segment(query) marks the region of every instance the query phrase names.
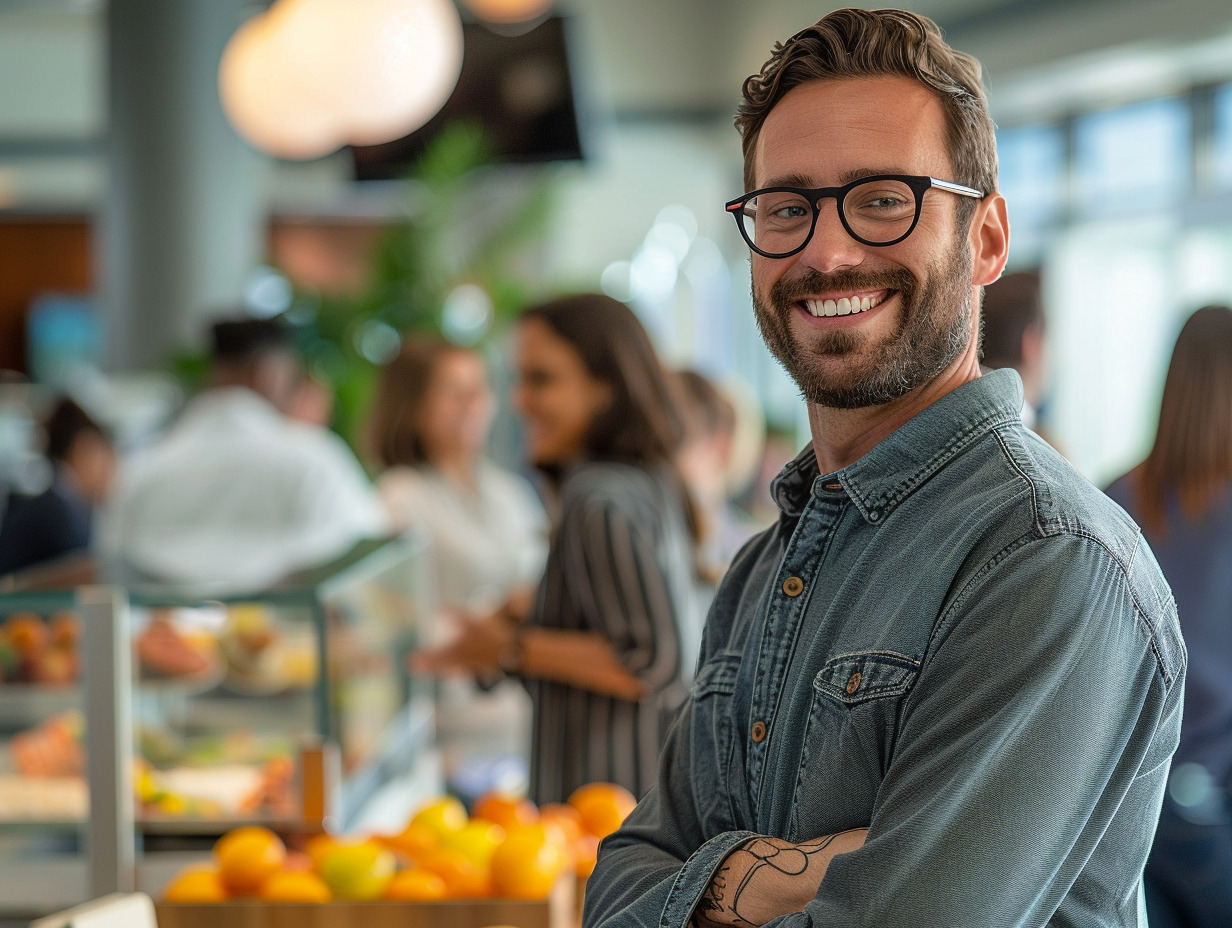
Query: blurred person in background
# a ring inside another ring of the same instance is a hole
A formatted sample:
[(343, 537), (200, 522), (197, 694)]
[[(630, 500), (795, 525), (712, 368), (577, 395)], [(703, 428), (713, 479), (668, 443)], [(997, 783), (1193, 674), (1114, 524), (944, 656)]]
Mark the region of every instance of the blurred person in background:
[(686, 417), (686, 439), (677, 459), (679, 468), (696, 506), (700, 522), (699, 559), (704, 580), (716, 584), (740, 547), (765, 525), (756, 522), (733, 502), (730, 495), (731, 486), (743, 476), (735, 473), (736, 459), (740, 452), (736, 445), (738, 426), (736, 405), (714, 382), (697, 371), (685, 369), (674, 372)]
[(397, 531), (418, 527), (431, 543), (437, 594), (443, 602), (476, 611), (491, 611), (512, 597), (528, 600), (542, 573), (546, 552), (546, 514), (531, 485), (522, 477), (498, 466), (486, 457), (485, 450), (496, 407), (482, 358), (474, 351), (437, 338), (410, 337), (397, 356), (381, 372), (369, 424), (370, 451), (379, 469), (378, 488)]
[(339, 436), (321, 427), (291, 420), (285, 413), (300, 383), (300, 364), (287, 327), (278, 320), (234, 319), (213, 324), (208, 387), (191, 400), (164, 436), (123, 463), (113, 504), (106, 509), (102, 552), (120, 567), (157, 580), (239, 588), (264, 586), (292, 572), (339, 556), (361, 539), (388, 533), (388, 518), (378, 496), (355, 457)]
[(1018, 373), (1023, 385), (1024, 400), (1022, 416), (1025, 425), (1056, 447), (1056, 443), (1040, 424), (1039, 413), (1047, 385), (1046, 319), (1038, 274), (1026, 272), (1005, 275), (985, 288), (982, 309), (982, 365), (989, 369), (1011, 368)]
[[(368, 428), (369, 451), (379, 468), (378, 487), (397, 532), (415, 528), (428, 542), (434, 595), (442, 607), (487, 614), (508, 601), (520, 603), (519, 614), (525, 614), (544, 568), (547, 546), (547, 516), (529, 481), (494, 464), (484, 455), (496, 407), (482, 358), (475, 352), (435, 337), (408, 337), (398, 356), (382, 369)], [(452, 680), (439, 692), (438, 736), (446, 757), (447, 778), (470, 757), (489, 758), (512, 754), (525, 758), (529, 748), (529, 707), (525, 690), (514, 681), (504, 681), (483, 695), (466, 680)], [(427, 626), (419, 629), (422, 642), (439, 644), (446, 629), (432, 626), (444, 617), (424, 616)]]
[(531, 798), (540, 803), (560, 801), (585, 783), (610, 780), (641, 796), (653, 782), (660, 746), (684, 696), (696, 654), (697, 606), (696, 518), (674, 460), (684, 440), (684, 427), (668, 379), (641, 324), (627, 306), (600, 294), (583, 294), (532, 307), (522, 315), (515, 331), (515, 407), (522, 420), (529, 457), (553, 482), (558, 502), (545, 573), (528, 616), (511, 615), (509, 609), (482, 620), (466, 620), (455, 642), (418, 657), (421, 668), (518, 675), (526, 684), (534, 704)]
[(1151, 928), (1213, 928), (1232, 925), (1232, 567), (1232, 308), (1209, 305), (1192, 314), (1179, 333), (1166, 376), (1155, 441), (1146, 459), (1106, 490), (1142, 527), (1174, 594), (1189, 655), (1183, 722), (1160, 823), (1146, 868), (1147, 902)]
[(71, 553), (88, 549), (92, 541), (95, 512), (107, 496), (115, 473), (116, 459), (112, 442), (102, 427), (71, 399), (62, 398), (52, 407), (43, 424), (46, 441), (46, 456), (51, 466), (51, 483), (42, 493), (32, 496), (10, 495), (0, 526), (0, 575), (5, 574)]
[(329, 428), (333, 419), (335, 397), (334, 392), (328, 384), (304, 370), (300, 375), (297, 384), (292, 391), (284, 411), (290, 419), (322, 428)]

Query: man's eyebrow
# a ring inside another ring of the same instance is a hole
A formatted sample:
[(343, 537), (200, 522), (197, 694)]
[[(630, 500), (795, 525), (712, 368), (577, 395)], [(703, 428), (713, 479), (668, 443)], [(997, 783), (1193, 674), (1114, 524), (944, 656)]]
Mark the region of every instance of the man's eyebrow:
[(871, 168), (863, 168), (851, 170), (844, 172), (840, 175), (840, 184), (846, 184), (862, 178), (881, 175), (900, 175), (905, 173), (900, 169), (892, 167), (873, 167)]
[[(841, 173), (837, 186), (841, 186), (863, 178), (881, 175), (898, 175), (904, 173), (899, 169), (888, 167), (870, 167), (847, 170)], [(767, 187), (787, 186), (814, 189), (815, 178), (807, 175), (796, 173), (788, 173), (771, 178), (762, 186)]]
[(806, 175), (795, 173), (789, 173), (770, 178), (762, 187), (772, 187), (785, 186), (794, 187), (813, 188), (813, 178)]

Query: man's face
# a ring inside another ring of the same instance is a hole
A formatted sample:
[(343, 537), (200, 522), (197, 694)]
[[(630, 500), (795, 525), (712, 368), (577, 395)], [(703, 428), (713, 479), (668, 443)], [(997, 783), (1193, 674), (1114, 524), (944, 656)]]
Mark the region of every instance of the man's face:
[[(905, 241), (886, 247), (865, 246), (849, 236), (842, 226), (834, 199), (823, 200), (815, 234), (802, 252), (786, 258), (752, 257), (753, 302), (762, 336), (811, 403), (842, 409), (881, 405), (913, 391), (939, 375), (967, 349), (972, 336), (972, 247), (957, 220), (957, 197), (934, 189), (925, 195), (918, 225)], [(766, 117), (755, 147), (756, 186), (838, 186), (862, 175), (898, 173), (954, 179), (945, 141), (945, 119), (938, 100), (923, 86), (908, 78), (888, 76), (806, 83), (790, 91)], [(824, 316), (824, 301), (844, 299), (867, 310)]]

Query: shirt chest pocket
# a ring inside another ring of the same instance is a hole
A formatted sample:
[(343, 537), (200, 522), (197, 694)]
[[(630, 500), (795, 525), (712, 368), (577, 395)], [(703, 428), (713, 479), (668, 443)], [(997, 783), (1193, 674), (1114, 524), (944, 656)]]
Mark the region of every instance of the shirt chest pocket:
[(892, 756), (902, 702), (917, 679), (921, 662), (903, 654), (881, 650), (846, 654), (829, 659), (814, 676), (811, 708), (807, 724), (792, 814), (793, 832), (809, 838), (869, 823), (876, 795)]
[(702, 821), (707, 834), (734, 828), (728, 781), (732, 769), (733, 733), (734, 728), (732, 705), (742, 654), (725, 650), (700, 667), (692, 687), (692, 761), (691, 780), (702, 814)]

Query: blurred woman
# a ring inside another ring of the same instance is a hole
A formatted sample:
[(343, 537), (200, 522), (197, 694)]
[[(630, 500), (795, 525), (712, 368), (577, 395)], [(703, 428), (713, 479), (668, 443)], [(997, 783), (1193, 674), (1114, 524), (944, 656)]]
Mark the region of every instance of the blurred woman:
[(1232, 308), (1208, 305), (1192, 315), (1179, 333), (1166, 377), (1155, 443), (1144, 462), (1110, 486), (1107, 492), (1139, 522), (1174, 593), (1189, 657), (1183, 723), (1158, 830), (1145, 873), (1149, 919), (1152, 928), (1232, 926), (1232, 818), (1228, 793), (1232, 785), (1232, 492)]
[[(447, 615), (454, 611), (489, 612), (507, 601), (528, 603), (542, 574), (547, 548), (547, 519), (540, 501), (527, 480), (492, 463), (484, 453), (496, 406), (482, 360), (475, 352), (432, 337), (408, 338), (398, 356), (382, 370), (369, 427), (370, 451), (382, 470), (376, 483), (397, 531), (415, 528), (428, 542), (427, 557), (431, 582), (419, 631), (420, 644), (438, 645), (448, 633)], [(530, 707), (526, 692), (514, 682), (498, 683), (485, 693), (466, 680), (449, 680), (437, 692), (437, 733), (448, 781), (461, 794), (485, 792), (490, 776), (524, 776), (529, 747)]]
[(429, 541), (437, 594), (442, 603), (472, 610), (490, 610), (538, 584), (546, 553), (546, 514), (528, 481), (492, 463), (484, 454), (496, 407), (482, 359), (475, 352), (435, 338), (417, 337), (406, 340), (399, 355), (382, 369), (370, 424), (370, 450), (382, 471), (376, 483), (397, 531), (417, 527)]
[(466, 622), (454, 644), (421, 657), (421, 666), (483, 673), (500, 670), (523, 678), (534, 702), (531, 798), (541, 803), (561, 800), (587, 781), (612, 781), (641, 796), (654, 780), (658, 755), (669, 725), (686, 694), (686, 679), (696, 658), (701, 621), (696, 607), (696, 521), (674, 462), (685, 432), (666, 377), (644, 329), (627, 306), (598, 294), (567, 297), (525, 311), (515, 334), (517, 381), (514, 404), (522, 420), (529, 458), (555, 483), (559, 504), (545, 574), (529, 617), (508, 609), (484, 620)]

